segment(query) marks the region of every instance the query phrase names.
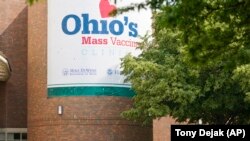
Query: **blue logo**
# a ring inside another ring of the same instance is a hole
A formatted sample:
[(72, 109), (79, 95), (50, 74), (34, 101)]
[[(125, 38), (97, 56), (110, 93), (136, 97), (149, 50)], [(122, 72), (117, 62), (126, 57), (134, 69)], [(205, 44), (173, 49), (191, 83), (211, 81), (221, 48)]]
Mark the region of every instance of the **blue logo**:
[(112, 75), (113, 74), (113, 70), (112, 69), (108, 69), (107, 72), (108, 75)]
[(97, 75), (97, 70), (92, 68), (64, 68), (63, 71), (62, 70), (64, 76), (68, 76), (81, 75)]
[(70, 75), (69, 74), (69, 70), (70, 69), (64, 68), (62, 72), (64, 76)]
[[(91, 19), (88, 14), (83, 13), (80, 18), (78, 15), (70, 14), (66, 16), (62, 19), (61, 25), (62, 29), (63, 32), (68, 35), (72, 35), (77, 34), (81, 29), (81, 34), (108, 34), (110, 33), (114, 35), (120, 35), (124, 33), (124, 29), (127, 28), (129, 29), (128, 36), (135, 37), (139, 36), (138, 35), (137, 27), (138, 27), (137, 23), (131, 22), (130, 22), (128, 17), (126, 16), (125, 15), (123, 21), (117, 20), (113, 20), (109, 22), (107, 20), (103, 20), (105, 19), (99, 21), (95, 19)], [(73, 20), (74, 22), (74, 28), (70, 30), (68, 27), (68, 24), (69, 20)], [(94, 28), (89, 28), (92, 27)]]
[(121, 74), (120, 70), (116, 69), (112, 69), (110, 67), (107, 71), (107, 74), (110, 75), (121, 75)]

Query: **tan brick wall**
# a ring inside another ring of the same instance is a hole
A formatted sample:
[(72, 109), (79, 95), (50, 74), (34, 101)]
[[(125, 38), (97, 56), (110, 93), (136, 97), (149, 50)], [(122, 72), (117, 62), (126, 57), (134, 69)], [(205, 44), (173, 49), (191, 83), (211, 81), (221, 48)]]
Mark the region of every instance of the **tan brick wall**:
[(27, 128), (27, 20), (28, 10), (24, 0), (10, 0), (12, 1), (5, 0), (1, 0), (0, 3), (0, 46), (0, 50), (7, 56), (9, 61), (12, 68), (12, 74), (9, 80), (5, 83), (0, 83), (0, 128)]
[[(139, 125), (125, 120), (120, 117), (120, 113), (131, 106), (131, 100), (127, 98), (117, 97), (106, 97), (102, 96), (98, 97), (75, 97), (47, 98), (47, 52), (47, 9), (45, 1), (40, 3), (36, 4), (29, 8), (28, 17), (29, 18), (28, 23), (29, 27), (28, 32), (29, 36), (28, 49), (28, 113), (28, 135), (29, 141), (152, 141), (152, 127), (142, 127)], [(62, 105), (64, 109), (63, 115), (57, 115), (57, 105)]]
[(175, 124), (176, 123), (175, 120), (170, 117), (164, 117), (157, 119), (153, 121), (153, 141), (170, 141), (170, 134), (171, 128), (171, 124)]
[(172, 117), (167, 116), (157, 119), (156, 118), (153, 122), (153, 141), (171, 141), (171, 125), (185, 125), (189, 123), (185, 122), (176, 122)]

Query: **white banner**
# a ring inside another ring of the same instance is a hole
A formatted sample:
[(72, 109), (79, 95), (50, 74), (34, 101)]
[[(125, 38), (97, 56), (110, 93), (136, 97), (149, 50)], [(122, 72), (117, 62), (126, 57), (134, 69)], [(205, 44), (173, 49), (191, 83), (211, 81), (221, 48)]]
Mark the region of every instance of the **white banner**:
[[(137, 1), (127, 0), (118, 1), (117, 5), (108, 0), (49, 0), (48, 3), (48, 95), (52, 96), (65, 95), (95, 95), (94, 92), (86, 91), (86, 88), (92, 88), (97, 87), (101, 88), (110, 87), (130, 88), (130, 84), (124, 82), (124, 76), (120, 74), (121, 72), (120, 66), (121, 60), (126, 54), (131, 53), (136, 56), (141, 52), (136, 48), (140, 40), (138, 36), (144, 36), (147, 31), (151, 29), (151, 14), (150, 10), (135, 11), (123, 14), (116, 17), (110, 17), (109, 13), (113, 10), (122, 6), (128, 5), (132, 2), (136, 2)], [(73, 88), (75, 92), (71, 92)]]

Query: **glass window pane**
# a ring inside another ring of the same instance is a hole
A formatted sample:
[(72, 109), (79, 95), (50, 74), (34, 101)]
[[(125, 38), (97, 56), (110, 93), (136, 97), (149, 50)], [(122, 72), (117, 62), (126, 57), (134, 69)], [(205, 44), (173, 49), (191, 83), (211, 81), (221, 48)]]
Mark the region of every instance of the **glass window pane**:
[(13, 140), (14, 138), (14, 134), (12, 133), (8, 133), (7, 136), (8, 141), (9, 140)]
[(0, 133), (0, 141), (3, 140), (5, 140), (5, 133)]
[(19, 139), (20, 141), (21, 137), (20, 133), (14, 133), (14, 137), (15, 141), (17, 139)]
[(22, 133), (22, 138), (23, 140), (27, 140), (27, 133)]

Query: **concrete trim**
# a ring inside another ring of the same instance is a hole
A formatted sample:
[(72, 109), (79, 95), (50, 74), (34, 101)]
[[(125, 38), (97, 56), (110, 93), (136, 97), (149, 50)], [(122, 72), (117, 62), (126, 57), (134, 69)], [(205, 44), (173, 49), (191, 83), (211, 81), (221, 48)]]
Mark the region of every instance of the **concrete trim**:
[(0, 128), (0, 132), (5, 133), (27, 133), (27, 128)]

